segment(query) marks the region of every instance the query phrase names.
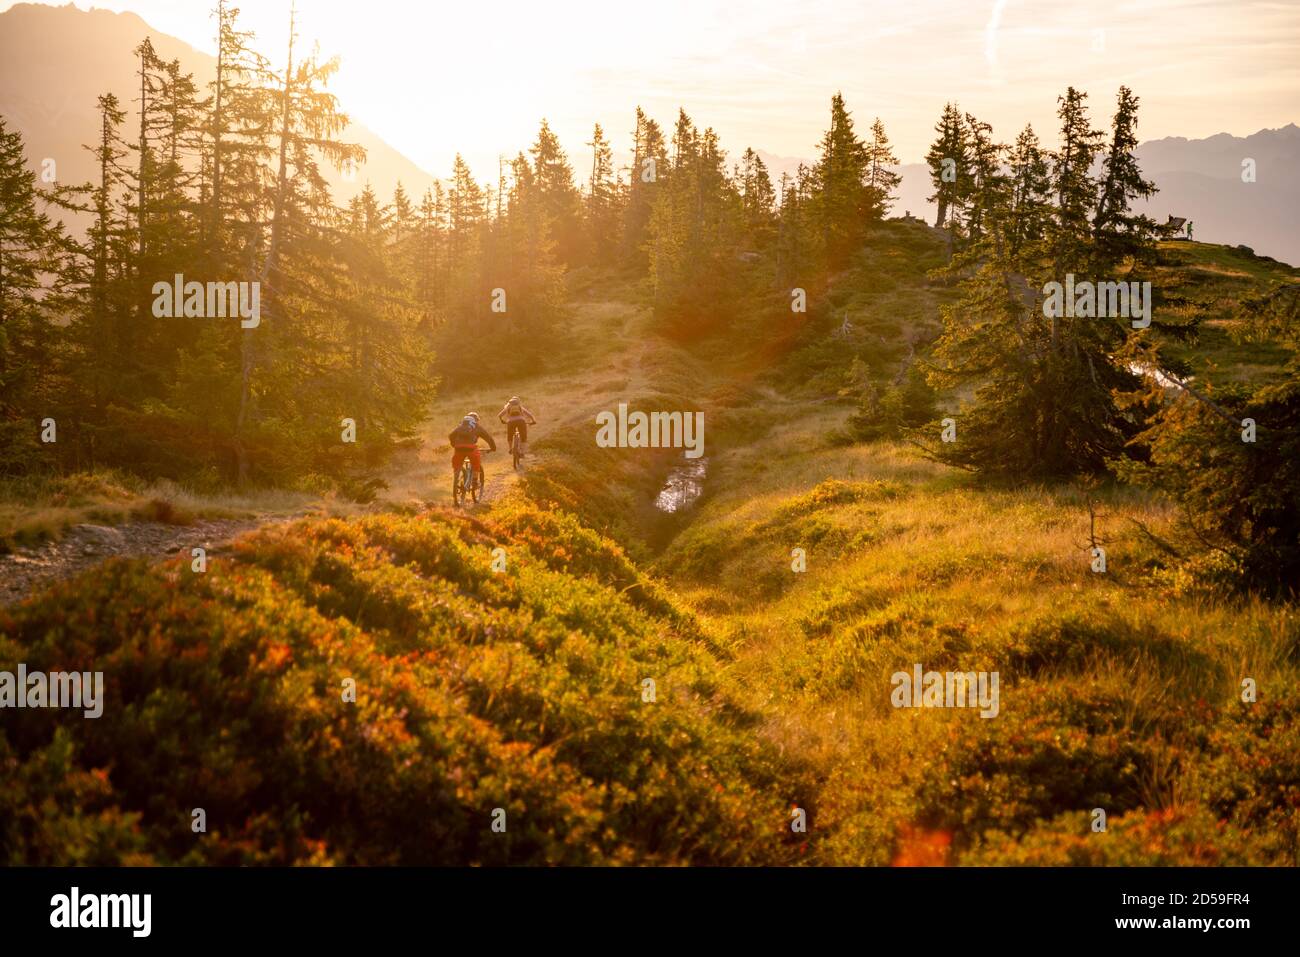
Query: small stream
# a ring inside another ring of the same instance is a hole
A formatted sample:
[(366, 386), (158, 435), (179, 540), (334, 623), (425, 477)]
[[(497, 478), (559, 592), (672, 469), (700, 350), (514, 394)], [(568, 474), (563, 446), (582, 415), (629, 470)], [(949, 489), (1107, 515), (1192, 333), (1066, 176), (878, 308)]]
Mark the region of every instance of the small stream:
[(674, 514), (690, 508), (701, 496), (707, 471), (707, 456), (689, 460), (684, 457), (680, 463), (673, 467), (655, 500), (655, 507), (665, 513)]
[(1183, 380), (1179, 379), (1171, 373), (1159, 368), (1150, 368), (1137, 363), (1129, 363), (1128, 370), (1138, 376), (1148, 376), (1154, 379), (1158, 384), (1167, 389), (1181, 388)]

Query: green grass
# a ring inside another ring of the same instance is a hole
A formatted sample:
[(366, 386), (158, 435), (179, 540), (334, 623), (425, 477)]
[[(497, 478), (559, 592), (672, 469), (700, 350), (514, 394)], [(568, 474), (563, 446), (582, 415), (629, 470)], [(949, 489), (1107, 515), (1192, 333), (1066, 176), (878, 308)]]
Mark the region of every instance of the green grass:
[[(239, 541), (232, 556), (196, 576), (185, 563), (118, 562), (0, 616), (0, 668), (103, 670), (107, 686), (102, 720), (85, 720), (79, 712), (39, 709), (16, 712), (0, 732), (0, 753), (9, 782), (0, 794), (0, 856), (6, 863), (97, 864), (779, 863), (796, 859), (794, 842), (782, 838), (793, 765), (748, 730), (755, 720), (721, 690), (719, 669), (694, 618), (631, 565), (618, 547), (566, 517), (515, 506), (486, 521), (450, 513), (304, 522), (262, 531)], [(208, 832), (191, 832), (191, 808), (207, 810)], [(491, 829), (498, 807), (506, 812), (506, 832)], [(506, 569), (493, 570), (496, 548), (505, 549)]]
[[(849, 406), (836, 397), (855, 355), (883, 380), (905, 359), (896, 337), (911, 328), (921, 358), (949, 289), (924, 277), (942, 251), (930, 229), (891, 223), (854, 268), (832, 282), (803, 336), (786, 337), (788, 315), (755, 314), (751, 342), (691, 350), (647, 336), (648, 311), (622, 280), (586, 276), (574, 313), (576, 350), (530, 380), (441, 396), (421, 449), (399, 460), (374, 515), (277, 527), (247, 538), (203, 577), (182, 564), (115, 563), (0, 615), (0, 666), (103, 668), (118, 720), (93, 723), (52, 711), (28, 712), (2, 730), (0, 758), (14, 773), (0, 803), (0, 851), (7, 862), (349, 863), (1300, 864), (1300, 619), (1294, 606), (1222, 594), (1212, 575), (1174, 566), (1138, 524), (1161, 536), (1176, 517), (1161, 498), (1121, 485), (992, 487), (924, 458), (911, 445), (839, 443)], [(1271, 375), (1281, 356), (1232, 342), (1217, 317), (1291, 273), (1223, 247), (1167, 243), (1166, 278), (1202, 320), (1203, 360), (1251, 380)], [(625, 401), (643, 408), (703, 408), (709, 469), (705, 495), (693, 512), (667, 519), (650, 505), (673, 456), (595, 447), (595, 413)], [(520, 394), (540, 418), (522, 477), (486, 460), (499, 494), (470, 513), (418, 509), (447, 498), (445, 433), (469, 407), (491, 416), (510, 391)], [(920, 663), (926, 670), (999, 672), (1001, 703), (994, 719), (966, 709), (894, 708), (890, 676)], [(142, 488), (89, 487), (71, 509), (148, 499)], [(1089, 502), (1108, 555), (1105, 575), (1090, 570)], [(210, 833), (190, 833), (188, 808), (208, 807)], [(353, 676), (362, 692), (354, 706), (338, 700), (341, 679)], [(847, 341), (828, 336), (844, 308), (856, 324)], [(808, 811), (808, 835), (789, 832), (790, 807)], [(489, 830), (495, 807), (508, 810), (507, 835)], [(493, 572), (494, 548), (505, 548), (507, 571)], [(646, 677), (656, 680), (657, 701), (641, 700)], [(1242, 701), (1244, 678), (1258, 686), (1258, 701)], [(807, 571), (792, 570), (793, 549), (805, 550)]]
[(1241, 343), (1233, 334), (1241, 324), (1235, 316), (1239, 302), (1260, 296), (1284, 284), (1300, 283), (1300, 271), (1285, 264), (1258, 258), (1233, 247), (1176, 241), (1160, 244), (1160, 264), (1151, 280), (1162, 301), (1155, 318), (1170, 316), (1199, 321), (1199, 333), (1192, 342), (1167, 341), (1165, 351), (1195, 374), (1221, 382), (1264, 382), (1276, 380), (1292, 352), (1276, 344), (1264, 342)]
[(307, 493), (272, 489), (218, 492), (200, 492), (170, 481), (146, 481), (117, 470), (96, 470), (61, 476), (37, 475), (0, 482), (0, 553), (59, 539), (69, 527), (82, 523), (118, 525), (141, 521), (188, 526), (198, 519), (231, 519), (285, 517), (311, 510), (332, 514), (356, 513), (361, 510), (351, 503)]
[[(727, 674), (739, 694), (768, 716), (763, 731), (779, 748), (810, 762), (819, 778), (816, 861), (886, 864), (895, 861), (1010, 862), (1021, 837), (1038, 847), (1044, 861), (1194, 863), (1202, 861), (1298, 863), (1300, 758), (1282, 754), (1265, 735), (1300, 736), (1296, 695), (1300, 623), (1293, 608), (1212, 596), (1171, 575), (1130, 518), (1159, 531), (1171, 517), (1166, 506), (1123, 487), (1096, 492), (1109, 564), (1105, 576), (1089, 570), (1086, 497), (1071, 486), (992, 491), (888, 444), (783, 455), (789, 436), (778, 427), (758, 446), (716, 457), (713, 496), (655, 566), (720, 635), (734, 660)], [(890, 676), (918, 664), (936, 671), (996, 671), (1001, 675), (1002, 712), (988, 721), (963, 710), (893, 708)], [(1147, 847), (1131, 836), (1150, 833), (1162, 814), (1192, 823), (1195, 841)], [(1074, 845), (1090, 835), (1087, 816), (1097, 806), (1123, 821), (1126, 838)], [(1273, 764), (1242, 782), (1231, 755), (1263, 749)], [(1262, 688), (1257, 705), (1241, 704), (1240, 681), (1249, 676)], [(807, 572), (791, 570), (793, 548), (807, 550)]]

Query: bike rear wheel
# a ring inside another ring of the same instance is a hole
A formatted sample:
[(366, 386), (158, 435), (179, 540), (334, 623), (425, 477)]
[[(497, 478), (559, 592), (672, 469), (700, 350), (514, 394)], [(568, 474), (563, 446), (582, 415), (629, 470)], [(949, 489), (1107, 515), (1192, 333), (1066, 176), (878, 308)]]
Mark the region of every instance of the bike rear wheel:
[(511, 449), (514, 469), (518, 470), (521, 457), (521, 443), (519, 430), (515, 430), (513, 434), (511, 445)]
[(461, 468), (456, 470), (453, 481), (453, 501), (456, 506), (462, 506), (473, 493), (476, 502), (478, 497), (474, 492), (476, 478), (472, 463), (467, 456)]
[(470, 490), (473, 502), (476, 503), (480, 500), (480, 496), (483, 488), (484, 478), (482, 472), (477, 472), (473, 474), (471, 482)]

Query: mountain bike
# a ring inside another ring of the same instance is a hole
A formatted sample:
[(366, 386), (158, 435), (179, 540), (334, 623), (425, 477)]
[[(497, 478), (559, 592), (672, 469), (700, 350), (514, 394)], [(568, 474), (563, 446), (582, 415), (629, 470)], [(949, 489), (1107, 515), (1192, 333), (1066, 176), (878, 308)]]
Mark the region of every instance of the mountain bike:
[[(522, 450), (521, 429), (513, 427), (511, 423), (506, 423), (511, 435), (510, 446), (514, 469), (518, 471), (520, 462), (524, 455)], [(535, 421), (528, 424), (536, 425)], [(517, 421), (522, 422), (526, 420), (521, 419)]]
[[(458, 507), (465, 503), (467, 496), (475, 503), (479, 501), (484, 485), (484, 475), (482, 471), (475, 472), (471, 458), (467, 455), (464, 459), (460, 468), (453, 475), (453, 503)], [(491, 450), (485, 449), (480, 451), (480, 455), (487, 455)]]

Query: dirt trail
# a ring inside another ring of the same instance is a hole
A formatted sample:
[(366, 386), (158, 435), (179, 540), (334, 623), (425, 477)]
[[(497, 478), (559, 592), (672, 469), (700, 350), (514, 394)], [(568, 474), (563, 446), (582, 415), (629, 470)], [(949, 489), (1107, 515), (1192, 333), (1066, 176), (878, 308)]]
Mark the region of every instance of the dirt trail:
[(238, 519), (234, 520), (201, 520), (185, 527), (155, 523), (136, 523), (119, 526), (84, 524), (73, 526), (60, 539), (0, 556), (0, 606), (11, 604), (52, 582), (71, 577), (112, 557), (140, 557), (160, 559), (179, 553), (188, 555), (193, 547), (203, 547), (209, 555), (220, 552), (222, 547), (241, 534), (263, 525), (285, 520)]
[[(439, 397), (422, 432), (422, 447), (398, 456), (386, 471), (387, 490), (375, 504), (427, 507), (452, 505), (447, 431), (469, 408), (479, 409), (497, 441), (498, 452), (483, 456), (487, 482), (479, 508), (492, 504), (517, 483), (524, 471), (545, 459), (535, 448), (553, 429), (572, 428), (587, 418), (593, 401), (602, 406), (610, 399), (592, 384), (592, 368), (574, 368), (516, 383), (503, 383)], [(54, 581), (70, 578), (113, 557), (142, 557), (160, 560), (198, 546), (217, 553), (233, 539), (256, 528), (301, 517), (305, 512), (290, 517), (202, 520), (186, 527), (143, 522), (116, 526), (82, 524), (68, 529), (60, 539), (0, 556), (0, 607), (14, 603)], [(589, 301), (578, 306), (580, 320), (603, 333), (607, 351), (595, 360), (596, 369), (625, 376), (618, 393), (634, 394), (645, 386), (646, 378), (635, 327), (641, 310), (619, 301)], [(529, 427), (529, 453), (518, 473), (513, 469), (503, 427), (494, 414), (511, 393), (519, 393), (538, 416), (538, 424)]]
[[(435, 399), (429, 420), (420, 433), (422, 447), (395, 458), (385, 477), (390, 487), (380, 497), (381, 503), (422, 509), (452, 505), (450, 457), (447, 434), (467, 411), (476, 410), (497, 442), (497, 452), (482, 455), (487, 484), (478, 508), (498, 500), (517, 484), (523, 473), (545, 461), (546, 452), (538, 450), (550, 434), (574, 428), (585, 428), (596, 411), (644, 390), (649, 379), (642, 365), (644, 342), (639, 325), (644, 319), (644, 308), (618, 300), (588, 299), (575, 305), (573, 337), (600, 345), (580, 364), (511, 382), (501, 382), (447, 393)], [(512, 467), (505, 426), (498, 421), (497, 414), (510, 394), (518, 394), (539, 420), (528, 428), (529, 451), (518, 474)], [(610, 382), (601, 376), (610, 376), (618, 387), (610, 392)]]

